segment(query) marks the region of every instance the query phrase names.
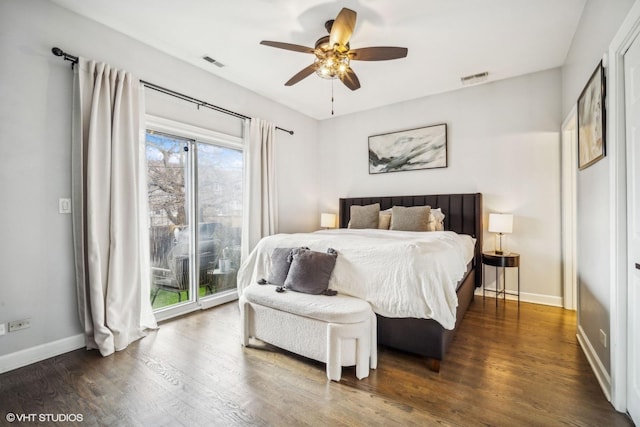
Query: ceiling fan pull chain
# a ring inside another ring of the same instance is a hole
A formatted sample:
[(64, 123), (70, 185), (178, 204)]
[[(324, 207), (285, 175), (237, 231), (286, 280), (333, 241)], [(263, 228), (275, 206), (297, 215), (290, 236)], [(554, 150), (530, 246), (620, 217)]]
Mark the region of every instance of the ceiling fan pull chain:
[(336, 79), (331, 79), (331, 114), (333, 117), (334, 113), (334, 80)]

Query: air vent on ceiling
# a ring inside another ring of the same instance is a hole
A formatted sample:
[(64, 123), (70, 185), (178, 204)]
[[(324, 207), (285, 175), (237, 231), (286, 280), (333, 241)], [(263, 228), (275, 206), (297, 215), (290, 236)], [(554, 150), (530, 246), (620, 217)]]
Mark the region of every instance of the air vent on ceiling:
[(224, 67), (225, 65), (218, 61), (210, 57), (205, 55), (203, 58), (204, 60), (215, 65), (220, 68)]
[(461, 77), (461, 81), (463, 85), (469, 85), (481, 83), (486, 81), (488, 77), (488, 72), (482, 72), (484, 73), (480, 73), (463, 77)]

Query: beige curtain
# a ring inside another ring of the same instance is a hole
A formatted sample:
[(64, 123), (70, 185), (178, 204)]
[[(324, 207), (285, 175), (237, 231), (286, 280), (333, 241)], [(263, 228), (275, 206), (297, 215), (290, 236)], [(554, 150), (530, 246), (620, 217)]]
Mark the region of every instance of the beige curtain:
[(256, 118), (251, 118), (249, 128), (249, 141), (244, 153), (244, 195), (242, 241), (242, 257), (244, 260), (262, 237), (278, 233), (278, 219), (277, 195), (276, 191), (275, 124)]
[(142, 337), (146, 327), (156, 327), (149, 300), (148, 232), (146, 217), (144, 152), (140, 147), (143, 128), (140, 82), (129, 73), (115, 69), (106, 64), (80, 58), (74, 74), (74, 101), (72, 147), (72, 183), (74, 244), (79, 315), (86, 337), (87, 349), (98, 349), (104, 357), (125, 348), (129, 343)]

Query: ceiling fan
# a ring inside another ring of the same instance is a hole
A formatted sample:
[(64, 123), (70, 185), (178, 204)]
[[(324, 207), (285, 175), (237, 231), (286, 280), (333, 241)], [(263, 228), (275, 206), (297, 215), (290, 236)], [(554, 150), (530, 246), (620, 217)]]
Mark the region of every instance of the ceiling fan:
[(370, 47), (351, 50), (349, 42), (355, 26), (357, 16), (356, 12), (347, 8), (343, 8), (334, 20), (330, 20), (325, 23), (325, 27), (330, 34), (317, 40), (314, 48), (294, 44), (262, 40), (260, 44), (277, 48), (299, 52), (314, 54), (316, 58), (313, 63), (300, 71), (284, 84), (287, 86), (292, 86), (315, 72), (320, 77), (330, 79), (339, 78), (350, 90), (358, 90), (361, 86), (358, 78), (350, 65), (350, 61), (354, 60), (369, 61), (377, 61), (397, 59), (406, 57), (408, 50), (402, 47)]

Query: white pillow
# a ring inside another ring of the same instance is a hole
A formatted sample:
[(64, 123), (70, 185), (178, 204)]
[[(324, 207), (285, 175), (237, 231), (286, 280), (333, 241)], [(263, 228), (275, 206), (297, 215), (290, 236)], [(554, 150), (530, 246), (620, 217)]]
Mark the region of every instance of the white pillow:
[(431, 209), (428, 227), (429, 231), (444, 231), (444, 220), (445, 216), (442, 212), (440, 207), (436, 209)]

